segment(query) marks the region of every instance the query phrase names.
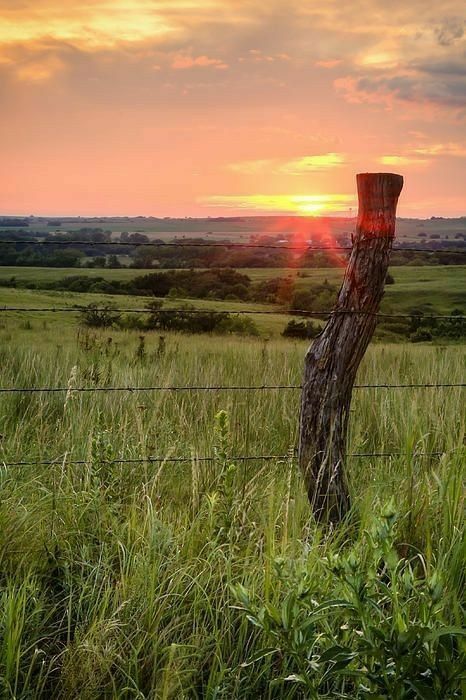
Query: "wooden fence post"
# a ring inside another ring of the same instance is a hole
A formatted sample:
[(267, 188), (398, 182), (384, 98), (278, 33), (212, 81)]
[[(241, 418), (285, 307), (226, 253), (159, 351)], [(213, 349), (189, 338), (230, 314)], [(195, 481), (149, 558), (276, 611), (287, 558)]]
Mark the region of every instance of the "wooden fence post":
[(381, 302), (395, 229), (396, 204), (403, 185), (403, 176), (386, 173), (365, 173), (357, 175), (359, 206), (357, 225), (353, 246), (336, 304), (326, 326), (310, 347), (306, 355), (301, 404), (299, 448), (299, 460), (312, 510), (317, 520), (337, 522), (344, 517), (350, 506), (344, 463), (349, 412), (355, 375), (375, 329), (377, 313)]

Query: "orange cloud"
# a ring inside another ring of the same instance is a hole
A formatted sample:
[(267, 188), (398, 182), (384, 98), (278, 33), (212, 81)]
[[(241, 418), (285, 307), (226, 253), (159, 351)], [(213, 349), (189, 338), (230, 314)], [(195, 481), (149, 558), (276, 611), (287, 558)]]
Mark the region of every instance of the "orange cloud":
[(420, 148), (416, 148), (413, 152), (422, 156), (451, 156), (455, 157), (466, 158), (466, 143), (451, 143), (441, 143), (433, 144)]
[(202, 204), (214, 207), (278, 213), (291, 213), (307, 215), (342, 212), (346, 211), (355, 204), (355, 195), (337, 194), (323, 194), (319, 195), (299, 194), (278, 194), (272, 195), (258, 194), (250, 195), (215, 195), (199, 199)]
[(316, 172), (328, 169), (339, 167), (345, 164), (346, 160), (344, 155), (339, 153), (330, 152), (322, 154), (304, 156), (288, 160), (280, 159), (268, 159), (250, 160), (231, 164), (229, 168), (236, 172), (247, 174), (272, 173), (278, 174), (297, 175), (302, 175), (312, 172)]
[(395, 166), (417, 166), (426, 166), (430, 164), (430, 160), (423, 158), (417, 157), (413, 157), (402, 155), (386, 155), (380, 157), (379, 162), (384, 165)]
[(201, 55), (194, 58), (185, 54), (180, 54), (175, 56), (171, 64), (171, 67), (176, 70), (183, 70), (198, 67), (211, 67), (223, 70), (228, 68), (228, 65), (220, 59), (211, 58), (205, 55)]
[(316, 66), (325, 68), (330, 69), (335, 67), (341, 64), (343, 60), (339, 59), (333, 59), (329, 60), (320, 60), (315, 62)]

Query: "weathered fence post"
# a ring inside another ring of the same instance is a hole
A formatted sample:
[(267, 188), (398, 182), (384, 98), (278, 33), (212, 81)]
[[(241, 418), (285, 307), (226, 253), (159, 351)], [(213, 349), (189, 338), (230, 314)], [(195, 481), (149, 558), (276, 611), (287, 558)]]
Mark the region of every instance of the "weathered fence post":
[(357, 370), (375, 329), (376, 317), (383, 294), (390, 253), (395, 231), (396, 204), (403, 185), (403, 176), (387, 173), (366, 173), (357, 175), (359, 206), (356, 234), (353, 238), (353, 246), (334, 311), (322, 332), (313, 343), (306, 354), (301, 404), (299, 450), (299, 461), (312, 509), (316, 519), (337, 522), (343, 518), (350, 505), (344, 465), (348, 420), (353, 386)]

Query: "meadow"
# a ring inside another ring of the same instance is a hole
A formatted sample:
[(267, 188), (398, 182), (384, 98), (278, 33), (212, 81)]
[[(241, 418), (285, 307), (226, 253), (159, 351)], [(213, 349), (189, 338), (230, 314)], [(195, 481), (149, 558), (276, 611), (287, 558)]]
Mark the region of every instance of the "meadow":
[[(381, 308), (383, 312), (408, 313), (413, 309), (421, 309), (424, 313), (449, 314), (455, 308), (466, 313), (466, 293), (464, 287), (466, 266), (401, 266), (389, 268), (396, 284), (387, 285)], [(22, 288), (23, 284), (38, 284), (60, 280), (67, 276), (82, 275), (107, 279), (128, 281), (149, 271), (134, 269), (44, 268), (8, 267), (0, 267), (0, 283), (15, 278), (18, 288), (0, 288), (1, 303), (5, 305), (26, 306), (83, 305), (104, 300), (124, 308), (145, 305), (148, 298), (87, 294), (51, 291), (30, 290)], [(311, 284), (320, 284), (326, 280), (337, 287), (343, 276), (343, 268), (292, 269), (256, 268), (241, 268), (240, 272), (249, 276), (253, 282), (261, 282), (278, 277), (292, 277), (296, 290), (305, 288)], [(274, 309), (268, 304), (244, 304), (234, 301), (188, 300), (200, 308), (220, 310), (228, 309), (239, 310), (246, 308), (259, 311)], [(254, 315), (254, 319), (261, 333), (277, 336), (283, 329), (286, 318), (278, 313), (267, 318)]]
[[(300, 385), (306, 344), (272, 337), (247, 338), (148, 333), (81, 328), (74, 314), (1, 314), (2, 387), (62, 387), (57, 393), (1, 393), (0, 547), (1, 567), (0, 687), (3, 698), (391, 698), (461, 698), (461, 640), (464, 538), (461, 483), (465, 452), (464, 388), (354, 389), (347, 466), (353, 505), (351, 517), (339, 529), (326, 531), (313, 523), (295, 458), (299, 401), (298, 389), (80, 392), (79, 387)], [(464, 345), (371, 345), (358, 374), (358, 384), (462, 383), (464, 375)], [(29, 290), (2, 289), (2, 304), (45, 306), (76, 303), (70, 295)], [(422, 275), (437, 275), (440, 289), (443, 271), (428, 268)]]

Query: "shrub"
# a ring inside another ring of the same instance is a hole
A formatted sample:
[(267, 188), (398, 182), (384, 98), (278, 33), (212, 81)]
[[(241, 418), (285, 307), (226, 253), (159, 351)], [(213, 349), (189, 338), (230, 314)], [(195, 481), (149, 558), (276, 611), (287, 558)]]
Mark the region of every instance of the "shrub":
[(251, 318), (228, 314), (218, 325), (218, 331), (221, 332), (230, 333), (240, 335), (259, 336), (259, 331), (256, 324)]
[(99, 328), (107, 328), (117, 324), (120, 320), (120, 314), (113, 311), (111, 305), (105, 305), (100, 307), (96, 304), (90, 304), (81, 311), (81, 321), (85, 326)]
[(312, 321), (300, 321), (290, 320), (287, 324), (282, 334), (283, 337), (298, 338), (305, 339), (314, 338), (320, 333), (320, 328), (312, 323)]
[(151, 313), (146, 325), (147, 329), (151, 330), (176, 331), (198, 333), (212, 332), (218, 329), (220, 323), (228, 318), (228, 314), (224, 312), (216, 312), (208, 311), (197, 313), (192, 313), (196, 309), (188, 304), (176, 309), (170, 309), (168, 313), (160, 309), (151, 309)]
[[(297, 697), (375, 698), (383, 700), (427, 698), (434, 700), (461, 697), (461, 683), (466, 671), (465, 657), (460, 645), (464, 631), (448, 625), (447, 601), (440, 571), (433, 570), (426, 576), (421, 557), (410, 560), (398, 556), (395, 546), (396, 514), (390, 505), (361, 543), (356, 545), (346, 554), (328, 558), (320, 577), (303, 567), (286, 567), (284, 560), (275, 561), (275, 580), (270, 587), (281, 591), (281, 600), (276, 604), (252, 600), (248, 591), (240, 585), (233, 588), (237, 606), (254, 626), (263, 632), (267, 645), (250, 659), (247, 665), (268, 657), (275, 657), (273, 685), (296, 684)], [(326, 586), (326, 597), (320, 593)]]
[(414, 343), (428, 341), (432, 340), (433, 336), (432, 332), (428, 329), (419, 327), (415, 332), (410, 334), (410, 341)]

